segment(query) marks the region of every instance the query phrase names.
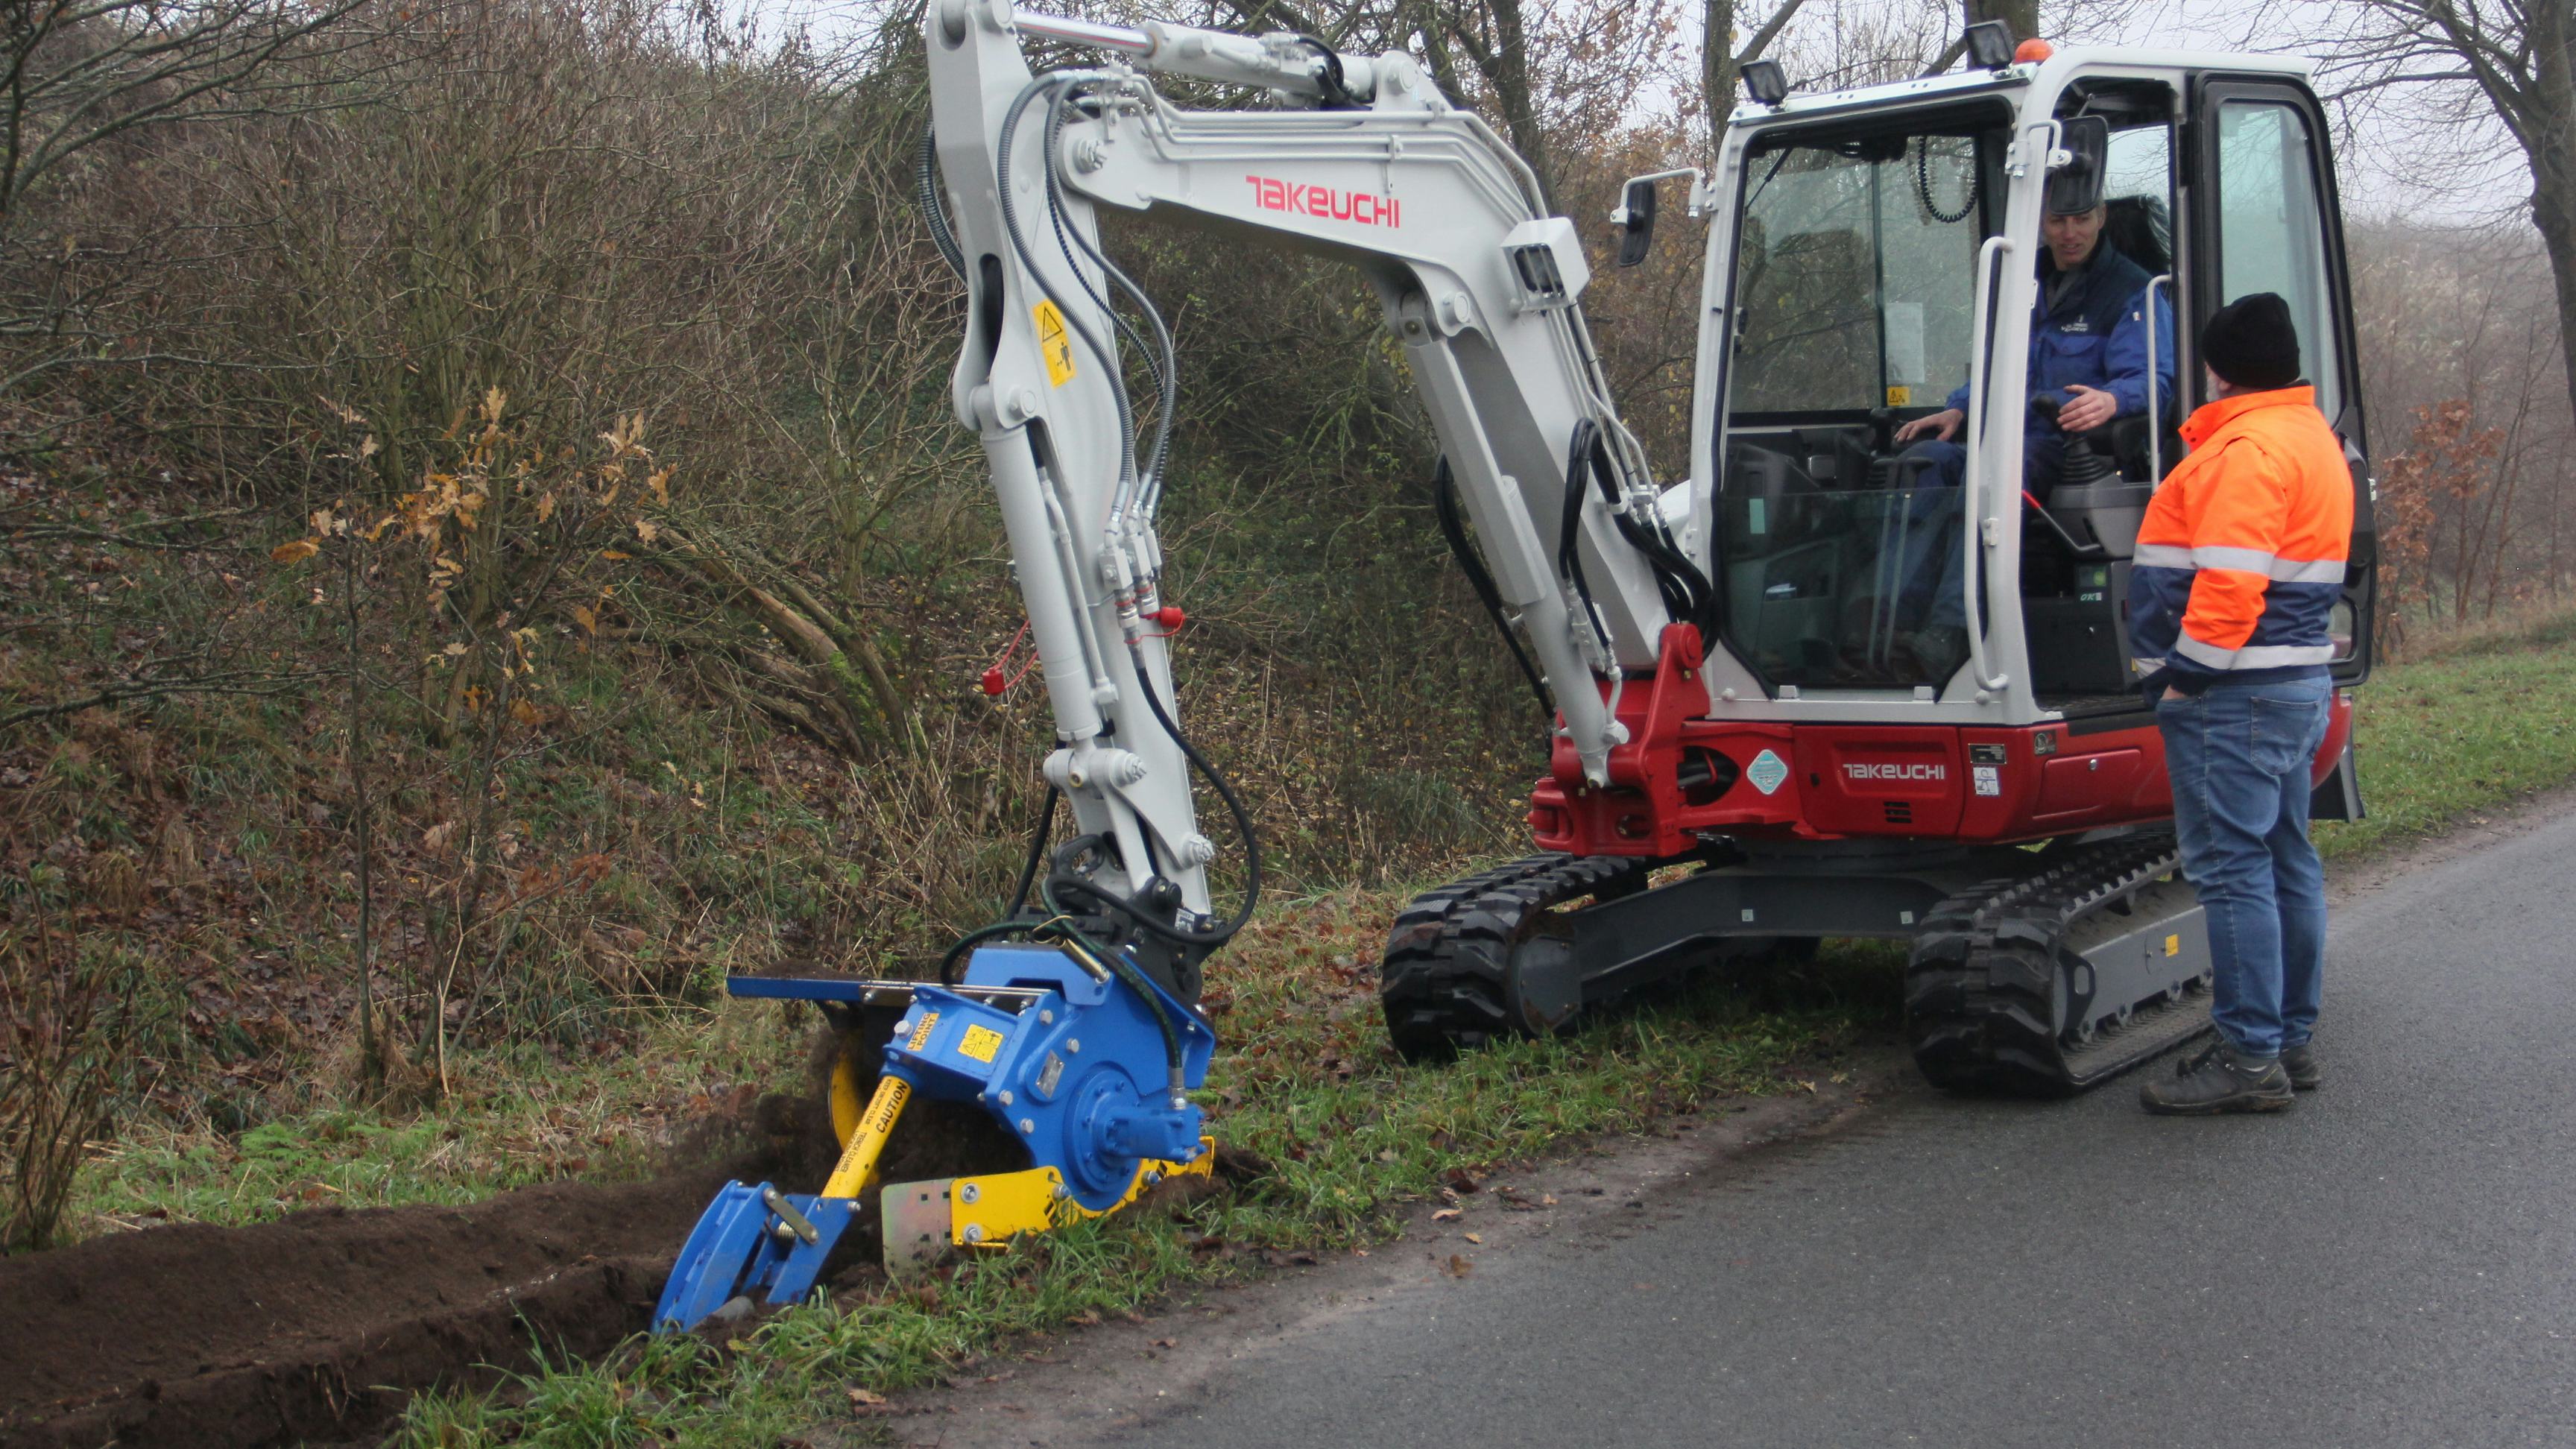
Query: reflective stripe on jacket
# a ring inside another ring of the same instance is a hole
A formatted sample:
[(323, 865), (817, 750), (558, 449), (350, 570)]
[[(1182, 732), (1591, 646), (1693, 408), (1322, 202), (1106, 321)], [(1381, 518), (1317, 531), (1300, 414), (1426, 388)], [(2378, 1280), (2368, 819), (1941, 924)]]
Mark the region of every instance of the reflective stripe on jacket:
[(2133, 655), (2142, 674), (2162, 669), (2202, 676), (2324, 665), (2333, 656), (2328, 627), (2343, 582), (2353, 520), (2353, 482), (2341, 443), (2315, 406), (2313, 388), (2302, 386), (2226, 397), (2198, 409), (2180, 430), (2190, 452), (2153, 495), (2137, 540), (2130, 591)]

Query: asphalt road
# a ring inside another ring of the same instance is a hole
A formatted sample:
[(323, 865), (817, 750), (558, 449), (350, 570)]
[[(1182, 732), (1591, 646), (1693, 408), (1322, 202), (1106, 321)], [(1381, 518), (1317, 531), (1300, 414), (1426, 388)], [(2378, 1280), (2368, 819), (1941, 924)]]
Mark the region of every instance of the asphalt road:
[(1160, 1390), (1154, 1364), (1130, 1363), (1108, 1417), (1022, 1428), (1016, 1442), (1191, 1446), (1680, 1444), (1685, 1445), (2576, 1445), (2576, 818), (2564, 818), (2399, 878), (2336, 911), (2322, 1048), (2330, 1079), (2288, 1114), (2214, 1121), (2149, 1118), (2136, 1109), (2136, 1073), (2071, 1104), (1963, 1103), (1916, 1091), (1862, 1113), (1857, 1128), (1663, 1186), (1630, 1215), (1481, 1250), (1464, 1278), (1414, 1272), (1428, 1286), (1355, 1295), (1285, 1331), (1248, 1333), (1217, 1368)]

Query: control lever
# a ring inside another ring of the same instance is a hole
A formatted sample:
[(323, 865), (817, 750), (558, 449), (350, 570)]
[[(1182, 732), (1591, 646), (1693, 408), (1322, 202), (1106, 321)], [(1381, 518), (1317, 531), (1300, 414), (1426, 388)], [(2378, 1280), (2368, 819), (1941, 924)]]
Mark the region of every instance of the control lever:
[(1894, 451), (1895, 412), (1892, 408), (1882, 406), (1870, 410), (1867, 416), (1871, 427), (1871, 451), (1873, 456), (1886, 456)]
[[(2085, 487), (2117, 479), (2117, 469), (2115, 463), (2093, 450), (2094, 432), (2074, 433), (2064, 433), (2065, 447), (2059, 470), (2059, 486)], [(2033, 397), (2030, 406), (2034, 413), (2052, 422), (2057, 421), (2064, 401), (2056, 395), (2043, 393)]]

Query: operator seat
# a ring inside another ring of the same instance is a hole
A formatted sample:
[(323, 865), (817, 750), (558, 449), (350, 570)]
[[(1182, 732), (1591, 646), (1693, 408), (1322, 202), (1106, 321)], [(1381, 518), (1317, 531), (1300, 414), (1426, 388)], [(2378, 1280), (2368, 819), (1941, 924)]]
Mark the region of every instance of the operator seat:
[[(2171, 270), (2171, 223), (2165, 198), (2150, 194), (2133, 194), (2107, 200), (2103, 241), (2153, 276), (2165, 275)], [(2146, 418), (2140, 414), (2117, 419), (2095, 434), (2095, 449), (2114, 462), (2121, 477), (2134, 482), (2160, 482), (2162, 477), (2151, 477)], [(2184, 454), (2178, 431), (2179, 405), (2161, 416), (2164, 433), (2157, 460), (2161, 472), (2169, 472)], [(2173, 304), (2169, 290), (2165, 297), (2169, 307)]]
[(2112, 198), (2105, 203), (2104, 241), (2153, 276), (2166, 274), (2171, 268), (2170, 222), (2164, 198), (2139, 194)]

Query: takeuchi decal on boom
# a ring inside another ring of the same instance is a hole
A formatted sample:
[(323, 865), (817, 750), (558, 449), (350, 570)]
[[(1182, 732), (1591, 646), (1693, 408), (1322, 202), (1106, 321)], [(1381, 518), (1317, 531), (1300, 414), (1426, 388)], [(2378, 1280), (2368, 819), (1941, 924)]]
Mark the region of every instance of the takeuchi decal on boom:
[(1264, 209), (1282, 211), (1322, 218), (1392, 228), (1400, 227), (1400, 203), (1394, 198), (1251, 175), (1245, 178), (1255, 189), (1257, 205)]

